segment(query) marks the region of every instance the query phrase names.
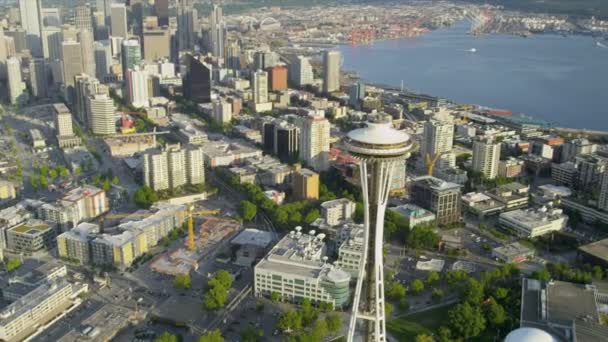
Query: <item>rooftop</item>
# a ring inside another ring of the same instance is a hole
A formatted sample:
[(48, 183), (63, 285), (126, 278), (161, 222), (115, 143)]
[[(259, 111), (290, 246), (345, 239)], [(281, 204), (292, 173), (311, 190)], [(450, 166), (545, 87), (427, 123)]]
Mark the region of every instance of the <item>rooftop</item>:
[(530, 248), (523, 245), (518, 242), (494, 248), (495, 252), (503, 255), (514, 256), (531, 253), (533, 250)]
[(244, 230), (234, 238), (231, 242), (232, 244), (241, 245), (254, 245), (258, 247), (263, 248), (267, 247), (272, 241), (273, 237), (270, 232), (253, 229), (249, 228)]
[(500, 218), (515, 222), (520, 225), (530, 227), (536, 227), (544, 225), (550, 221), (561, 219), (568, 219), (561, 209), (547, 209), (545, 206), (538, 209), (522, 209), (501, 213)]
[(585, 253), (590, 255), (596, 258), (608, 261), (608, 238), (601, 240), (597, 241), (578, 247), (578, 250)]
[(26, 222), (14, 227), (10, 230), (12, 231), (24, 234), (34, 235), (39, 234), (51, 228), (48, 224), (43, 221), (30, 219)]
[(459, 190), (461, 186), (459, 184), (448, 182), (438, 178), (431, 176), (421, 176), (423, 177), (418, 177), (413, 180), (413, 183), (423, 185), (434, 190), (438, 191), (455, 190)]

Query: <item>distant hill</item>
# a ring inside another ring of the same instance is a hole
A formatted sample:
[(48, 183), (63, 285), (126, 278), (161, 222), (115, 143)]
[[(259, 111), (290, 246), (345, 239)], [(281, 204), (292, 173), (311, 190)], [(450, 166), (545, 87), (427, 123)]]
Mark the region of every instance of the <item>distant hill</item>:
[(479, 3), (486, 3), (496, 5), (501, 5), (508, 9), (535, 12), (562, 14), (577, 16), (583, 16), (588, 17), (593, 16), (597, 17), (608, 18), (608, 0), (464, 0), (468, 2)]

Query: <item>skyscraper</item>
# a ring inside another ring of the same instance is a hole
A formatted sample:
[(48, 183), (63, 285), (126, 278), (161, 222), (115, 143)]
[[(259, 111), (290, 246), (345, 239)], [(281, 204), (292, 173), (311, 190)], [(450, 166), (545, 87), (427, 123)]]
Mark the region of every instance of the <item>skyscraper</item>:
[(134, 66), (133, 69), (129, 69), (126, 74), (127, 88), (127, 98), (130, 104), (137, 108), (141, 107), (145, 107), (149, 106), (148, 81), (148, 75), (144, 70), (140, 70), (139, 66)]
[(91, 9), (86, 5), (80, 5), (75, 8), (75, 13), (74, 24), (77, 30), (85, 30), (93, 32)]
[(366, 92), (365, 88), (365, 84), (361, 82), (356, 82), (351, 85), (349, 91), (349, 104), (352, 106), (358, 106), (360, 103), (365, 97)]
[(287, 67), (284, 65), (276, 65), (270, 68), (269, 67), (270, 76), (269, 74), (270, 86), (271, 91), (282, 91), (287, 89), (287, 80), (288, 76)]
[(84, 73), (90, 76), (95, 76), (96, 72), (95, 59), (94, 45), (94, 41), (93, 32), (90, 30), (80, 30), (78, 34), (78, 38), (80, 43), (82, 59), (83, 67), (82, 69)]
[(107, 94), (107, 87), (103, 86), (95, 77), (82, 73), (74, 77), (74, 98), (72, 107), (74, 110), (76, 116), (85, 126), (90, 124), (89, 118), (88, 101), (89, 97), (98, 94)]
[(46, 74), (45, 62), (43, 58), (35, 58), (30, 60), (29, 67), (30, 78), (32, 93), (33, 96), (37, 98), (43, 98), (47, 97), (47, 88), (48, 82)]
[(121, 60), (123, 71), (123, 78), (127, 79), (126, 78), (127, 70), (131, 69), (135, 66), (140, 64), (142, 59), (141, 56), (141, 47), (138, 41), (134, 39), (129, 40), (124, 40), (122, 43), (121, 56)]
[(201, 184), (205, 182), (203, 156), (201, 148), (192, 146), (187, 148), (183, 148), (179, 145), (167, 145), (165, 149), (158, 151), (145, 153), (143, 156), (143, 169), (144, 183), (155, 190), (160, 190), (174, 188), (186, 184)]
[(195, 20), (192, 0), (178, 0), (177, 14), (178, 28), (177, 32), (178, 38), (178, 51), (188, 51), (193, 49), (195, 42), (195, 32), (194, 34), (195, 26)]
[(184, 96), (191, 101), (198, 103), (207, 103), (211, 101), (211, 66), (208, 65), (202, 62), (197, 58), (189, 54), (186, 58), (186, 63), (188, 67), (188, 70), (183, 82), (183, 88)]
[(408, 134), (393, 129), (391, 124), (387, 122), (368, 123), (367, 127), (349, 132), (345, 140), (346, 149), (358, 160), (363, 198), (364, 218), (364, 238), (363, 259), (359, 268), (352, 311), (347, 339), (353, 341), (356, 331), (358, 319), (365, 320), (365, 329), (362, 335), (364, 341), (386, 342), (386, 331), (383, 262), (383, 249), (384, 217), (390, 188), (391, 178), (396, 164), (408, 158), (414, 146)]
[(62, 42), (63, 75), (63, 79), (66, 90), (66, 96), (68, 103), (74, 103), (74, 86), (75, 82), (74, 77), (82, 73), (83, 71), (82, 53), (80, 43), (71, 40)]
[(41, 33), (43, 27), (41, 9), (41, 4), (40, 0), (19, 0), (19, 6), (21, 18), (21, 24), (27, 34), (27, 46), (30, 50), (32, 55), (35, 57), (43, 57), (42, 43), (41, 38), (42, 34)]
[(239, 70), (241, 67), (241, 50), (240, 45), (238, 40), (232, 40), (227, 44), (226, 53), (226, 66), (230, 69), (235, 70)]
[(158, 19), (158, 25), (162, 27), (163, 26), (168, 26), (169, 24), (169, 0), (155, 0), (154, 5), (155, 13)]
[(262, 70), (258, 70), (253, 74), (252, 85), (253, 99), (255, 104), (268, 103), (268, 73)]
[(608, 171), (604, 171), (604, 172), (600, 178), (600, 182), (599, 187), (600, 188), (599, 195), (598, 208), (604, 211), (608, 211)]
[(213, 9), (210, 16), (210, 38), (211, 50), (212, 54), (218, 58), (224, 58), (225, 31), (226, 29), (225, 24), (223, 20), (222, 9), (219, 5), (213, 5)]
[(12, 56), (14, 57), (9, 58), (7, 62), (8, 86), (10, 103), (14, 105), (22, 104), (26, 103), (28, 99), (25, 84), (22, 79), (21, 68), (21, 62), (19, 58)]
[(300, 156), (307, 164), (310, 167), (317, 171), (325, 171), (329, 169), (330, 130), (330, 124), (328, 120), (323, 117), (308, 116), (302, 120), (301, 124), (300, 145)]
[(62, 50), (63, 34), (61, 28), (57, 27), (45, 27), (42, 31), (43, 57), (48, 59), (52, 61), (56, 60), (60, 60), (62, 57)]
[(95, 94), (88, 97), (88, 101), (87, 110), (89, 118), (89, 128), (93, 134), (102, 135), (110, 135), (116, 133), (115, 119), (114, 114), (115, 110), (113, 100), (106, 94)]
[(472, 167), (474, 171), (480, 172), (488, 179), (493, 179), (497, 177), (500, 158), (501, 144), (493, 142), (492, 140), (475, 140), (473, 143)]
[(323, 93), (329, 93), (340, 90), (340, 65), (341, 55), (339, 51), (325, 51), (323, 55), (323, 68), (324, 72), (323, 85)]
[(110, 71), (110, 67), (112, 63), (112, 59), (111, 46), (109, 40), (103, 41), (95, 41), (95, 60), (96, 72), (95, 74), (98, 79), (103, 80), (107, 74), (108, 75)]
[(150, 62), (164, 58), (169, 58), (171, 55), (171, 35), (167, 26), (162, 28), (153, 28), (155, 29), (144, 28), (143, 35), (143, 56), (146, 61)]
[(127, 12), (125, 4), (121, 4), (115, 3), (117, 4), (111, 4), (111, 36), (116, 37), (121, 37), (126, 40), (128, 37)]
[(299, 87), (303, 87), (307, 85), (311, 85), (314, 79), (313, 70), (308, 57), (298, 56), (290, 65), (290, 71), (288, 75), (291, 81), (295, 86)]
[(8, 57), (8, 53), (6, 44), (5, 39), (4, 32), (2, 28), (0, 28), (0, 80), (2, 80), (6, 79), (6, 64)]

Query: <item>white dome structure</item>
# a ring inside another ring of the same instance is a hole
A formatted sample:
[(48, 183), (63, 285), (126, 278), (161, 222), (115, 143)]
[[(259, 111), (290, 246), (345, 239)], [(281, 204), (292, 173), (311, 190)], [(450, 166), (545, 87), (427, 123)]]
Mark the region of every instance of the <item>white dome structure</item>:
[(515, 330), (509, 333), (503, 342), (560, 342), (558, 340), (548, 333), (540, 329), (523, 327)]

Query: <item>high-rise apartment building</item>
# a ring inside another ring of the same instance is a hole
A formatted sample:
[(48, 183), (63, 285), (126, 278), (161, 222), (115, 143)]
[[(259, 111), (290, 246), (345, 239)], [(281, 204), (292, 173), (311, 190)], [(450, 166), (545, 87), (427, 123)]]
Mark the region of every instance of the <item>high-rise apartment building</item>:
[(119, 3), (112, 3), (110, 8), (111, 12), (111, 36), (116, 37), (121, 37), (124, 39), (128, 39), (127, 11), (125, 4)]
[(323, 86), (323, 93), (329, 93), (334, 92), (340, 90), (340, 71), (341, 53), (338, 51), (325, 51), (323, 55), (323, 67), (324, 71)]
[(81, 143), (81, 139), (74, 134), (72, 123), (72, 114), (68, 108), (63, 103), (59, 103), (53, 105), (55, 113), (55, 123), (56, 135), (58, 142), (60, 148), (63, 148), (77, 146)]
[(293, 174), (293, 195), (295, 199), (300, 200), (317, 200), (319, 197), (319, 174), (308, 169), (301, 169)]
[(144, 184), (149, 186), (155, 190), (160, 190), (173, 188), (187, 184), (200, 184), (204, 183), (204, 165), (202, 151), (201, 147), (193, 147), (183, 148), (179, 145), (168, 145), (165, 149), (158, 151), (145, 153), (143, 156), (143, 166)]
[(7, 62), (8, 85), (9, 95), (9, 100), (11, 104), (16, 105), (23, 104), (27, 102), (28, 98), (26, 91), (26, 86), (22, 79), (21, 68), (21, 62), (19, 58), (12, 56), (14, 57), (9, 58)]
[(80, 30), (78, 34), (78, 39), (80, 43), (82, 60), (83, 65), (82, 69), (84, 73), (90, 76), (95, 76), (96, 74), (95, 56), (94, 45), (94, 41), (93, 32), (89, 30)]
[(93, 32), (93, 28), (91, 10), (88, 5), (80, 5), (75, 8), (74, 24), (77, 30), (84, 30), (88, 31)]
[(598, 207), (599, 209), (604, 211), (608, 211), (608, 171), (604, 171), (604, 172), (601, 177), (600, 184)]
[(424, 131), (421, 146), (421, 153), (424, 159), (428, 154), (432, 159), (439, 154), (449, 153), (453, 148), (454, 132), (454, 123), (447, 120), (435, 120), (433, 119), (428, 121), (424, 125)]
[(195, 39), (195, 13), (192, 0), (178, 0), (177, 7), (177, 16), (178, 28), (177, 32), (178, 40), (178, 51), (188, 51), (194, 49)]
[(115, 116), (115, 110), (113, 100), (106, 94), (96, 94), (88, 97), (88, 117), (89, 127), (92, 133), (98, 135), (110, 135), (116, 133)]
[(4, 33), (4, 29), (0, 28), (0, 80), (5, 80), (7, 76), (6, 71), (6, 63), (9, 55), (8, 54), (8, 50), (6, 45), (6, 41)]
[(494, 142), (491, 140), (475, 140), (473, 143), (472, 167), (474, 171), (480, 172), (488, 179), (494, 179), (498, 174), (498, 170), (500, 158), (501, 143)]
[(358, 106), (361, 102), (365, 98), (366, 92), (365, 84), (361, 82), (356, 82), (351, 85), (349, 89), (349, 104), (352, 106)]
[(41, 0), (19, 0), (19, 6), (21, 18), (21, 25), (27, 34), (27, 47), (31, 52), (34, 57), (43, 57), (42, 40), (41, 41), (43, 25), (42, 18)]
[(162, 28), (144, 29), (143, 34), (143, 56), (146, 61), (151, 62), (159, 59), (171, 57), (171, 35), (169, 30), (166, 26)]
[(186, 56), (186, 63), (188, 67), (188, 70), (183, 82), (183, 88), (184, 96), (191, 101), (198, 103), (207, 103), (211, 101), (211, 66), (201, 62), (198, 58), (191, 55)]
[(226, 29), (225, 24), (223, 20), (222, 9), (219, 5), (214, 5), (212, 11), (210, 15), (210, 37), (211, 51), (213, 55), (219, 58), (224, 58), (224, 54), (225, 34)]
[(273, 91), (282, 91), (287, 90), (287, 83), (288, 73), (286, 65), (276, 65), (269, 68), (269, 72), (270, 90)]
[(241, 68), (241, 51), (240, 44), (238, 40), (232, 40), (227, 43), (225, 57), (225, 62), (228, 69), (237, 70)]
[(330, 126), (330, 124), (328, 120), (323, 117), (308, 116), (302, 120), (301, 124), (300, 145), (300, 156), (307, 164), (310, 167), (317, 171), (325, 171), (329, 169)]
[(308, 57), (298, 56), (290, 65), (290, 71), (288, 75), (291, 81), (295, 86), (299, 87), (303, 87), (307, 85), (312, 85), (314, 78), (312, 66)]
[(225, 124), (229, 123), (232, 119), (232, 104), (224, 100), (215, 100), (212, 104), (212, 117), (214, 121), (220, 124)]
[(252, 84), (253, 98), (254, 104), (268, 103), (268, 73), (261, 70), (257, 70), (253, 75)]
[(106, 86), (102, 85), (97, 78), (85, 74), (75, 75), (74, 94), (74, 101), (72, 106), (79, 121), (86, 126), (89, 124), (89, 116), (88, 105), (87, 105), (89, 97), (96, 94), (107, 94), (108, 90)]
[(48, 83), (46, 71), (45, 63), (44, 59), (40, 58), (35, 58), (30, 60), (29, 67), (30, 79), (31, 85), (32, 95), (37, 98), (43, 98), (47, 97), (47, 89)]
[(126, 79), (127, 75), (127, 70), (132, 69), (136, 66), (140, 64), (142, 59), (141, 56), (141, 48), (140, 44), (136, 39), (132, 39), (122, 41), (121, 56), (121, 60), (123, 71), (123, 78)]
[(148, 79), (148, 74), (137, 66), (135, 66), (134, 69), (129, 69), (127, 72), (126, 83), (127, 81), (127, 98), (130, 104), (131, 104), (135, 107), (149, 107)]

